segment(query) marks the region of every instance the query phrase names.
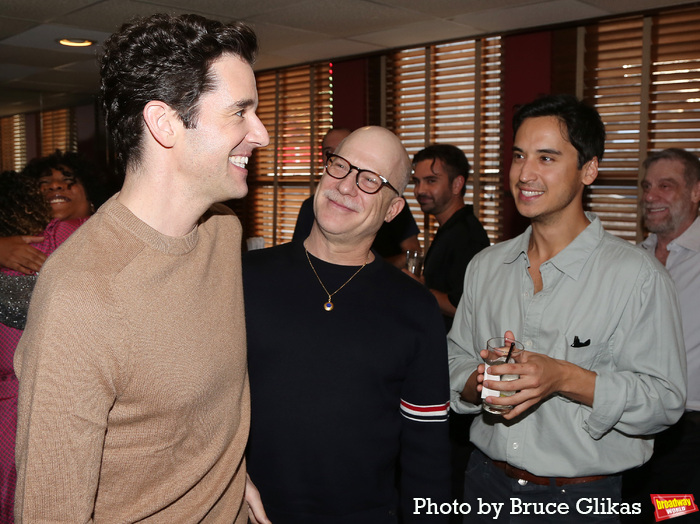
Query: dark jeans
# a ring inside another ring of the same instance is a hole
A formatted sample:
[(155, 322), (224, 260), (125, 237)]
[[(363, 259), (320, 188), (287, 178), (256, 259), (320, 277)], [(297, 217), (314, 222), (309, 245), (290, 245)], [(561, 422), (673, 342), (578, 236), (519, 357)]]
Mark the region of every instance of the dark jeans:
[[(471, 505), (471, 512), (463, 518), (465, 523), (531, 524), (554, 523), (560, 524), (581, 523), (618, 523), (621, 519), (609, 509), (612, 503), (619, 503), (621, 499), (621, 480), (619, 475), (614, 475), (601, 480), (578, 484), (559, 486), (552, 484), (544, 486), (531, 483), (521, 484), (518, 480), (508, 477), (505, 472), (493, 465), (492, 461), (476, 449), (472, 454), (465, 475), (465, 501)], [(496, 520), (494, 504), (502, 503), (499, 516)]]
[[(475, 415), (463, 415), (450, 410), (449, 421), (449, 429), (451, 452), (452, 500), (463, 502), (464, 488), (464, 473), (467, 467), (470, 455), (474, 448), (469, 439), (470, 427)], [(462, 520), (462, 516), (458, 513), (454, 513), (450, 515), (450, 524), (461, 524)]]

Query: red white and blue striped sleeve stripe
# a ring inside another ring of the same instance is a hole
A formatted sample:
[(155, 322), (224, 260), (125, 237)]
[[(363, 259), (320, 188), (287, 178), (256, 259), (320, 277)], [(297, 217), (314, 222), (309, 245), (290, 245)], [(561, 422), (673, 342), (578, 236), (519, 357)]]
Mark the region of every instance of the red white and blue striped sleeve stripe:
[(408, 419), (420, 422), (445, 422), (448, 418), (449, 401), (443, 404), (433, 405), (418, 405), (407, 402), (405, 400), (401, 399), (400, 407), (402, 415)]

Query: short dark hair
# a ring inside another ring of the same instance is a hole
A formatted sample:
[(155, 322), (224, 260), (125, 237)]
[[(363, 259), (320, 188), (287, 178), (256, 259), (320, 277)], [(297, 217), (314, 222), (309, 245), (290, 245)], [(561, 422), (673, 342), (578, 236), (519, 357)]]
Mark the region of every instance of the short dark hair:
[(528, 118), (552, 116), (558, 118), (566, 128), (567, 133), (566, 138), (578, 152), (578, 169), (582, 168), (586, 163), (596, 157), (600, 163), (603, 157), (605, 146), (605, 127), (597, 110), (581, 101), (572, 95), (549, 95), (537, 99), (520, 107), (516, 112), (513, 118), (513, 132), (515, 136), (523, 121)]
[(142, 112), (147, 103), (153, 100), (163, 101), (176, 111), (186, 128), (196, 128), (198, 116), (198, 105), (201, 95), (214, 89), (215, 83), (210, 71), (212, 63), (228, 52), (253, 65), (258, 49), (257, 38), (253, 30), (242, 22), (223, 23), (192, 14), (178, 16), (155, 14), (126, 24), (104, 42), (104, 52), (100, 58), (101, 94), (107, 125), (113, 136), (118, 167), (125, 172), (127, 164), (141, 161), (143, 130)]
[(75, 152), (64, 152), (58, 150), (47, 156), (33, 159), (26, 165), (22, 172), (28, 176), (37, 180), (45, 176), (50, 176), (53, 169), (65, 174), (71, 175), (84, 187), (87, 199), (97, 208), (114, 192), (110, 186), (103, 172), (94, 164)]
[(13, 171), (5, 171), (0, 174), (0, 236), (31, 235), (41, 235), (52, 218), (52, 209), (40, 191), (38, 181), (24, 173), (17, 173)]
[(463, 197), (466, 192), (466, 182), (471, 171), (471, 167), (466, 156), (463, 151), (454, 145), (446, 144), (434, 144), (425, 148), (414, 155), (412, 164), (414, 166), (418, 163), (425, 160), (434, 160), (431, 164), (431, 171), (432, 171), (436, 160), (440, 160), (445, 168), (450, 184), (458, 176), (463, 176), (465, 181), (460, 193)]
[(684, 177), (687, 187), (691, 187), (700, 181), (700, 159), (692, 153), (680, 148), (669, 148), (661, 151), (655, 152), (648, 156), (643, 165), (646, 170), (654, 163), (662, 159), (678, 161), (682, 163), (684, 167)]

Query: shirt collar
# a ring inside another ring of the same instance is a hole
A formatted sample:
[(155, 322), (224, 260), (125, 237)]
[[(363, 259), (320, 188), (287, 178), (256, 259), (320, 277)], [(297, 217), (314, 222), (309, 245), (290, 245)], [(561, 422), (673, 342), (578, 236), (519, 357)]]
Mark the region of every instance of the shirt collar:
[(674, 244), (692, 251), (699, 252), (700, 250), (700, 217), (697, 217), (688, 229), (670, 243), (669, 247), (673, 246)]
[[(700, 252), (700, 217), (697, 217), (691, 225), (678, 237), (669, 243), (668, 250), (671, 251), (676, 246), (696, 252)], [(641, 247), (649, 251), (654, 252), (657, 244), (657, 235), (651, 232), (646, 239), (640, 243)]]
[[(605, 232), (599, 218), (593, 213), (585, 211), (585, 216), (589, 219), (590, 223), (571, 243), (549, 261), (555, 267), (575, 280), (579, 277), (588, 259), (599, 244)], [(530, 225), (525, 232), (515, 239), (511, 247), (504, 255), (504, 263), (510, 264), (522, 256), (528, 262), (527, 254), (532, 228)]]
[(657, 242), (657, 238), (654, 233), (650, 233), (639, 245), (644, 249), (653, 253), (655, 250)]

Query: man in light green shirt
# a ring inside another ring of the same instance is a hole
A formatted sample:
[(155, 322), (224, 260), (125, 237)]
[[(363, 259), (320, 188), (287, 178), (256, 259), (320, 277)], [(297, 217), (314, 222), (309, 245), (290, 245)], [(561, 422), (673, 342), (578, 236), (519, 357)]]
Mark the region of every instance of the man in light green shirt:
[[(449, 338), (452, 408), (461, 413), (479, 413), (482, 387), (517, 393), (507, 397), (487, 396), (488, 403), (515, 406), (505, 416), (479, 415), (471, 428), (471, 439), (477, 448), (466, 471), (465, 499), (474, 506), (468, 520), (494, 522), (494, 513), (478, 515), (479, 502), (504, 503), (498, 522), (542, 522), (543, 514), (557, 522), (616, 522), (621, 511), (637, 512), (640, 508), (620, 506), (620, 472), (639, 465), (650, 458), (654, 441), (649, 436), (673, 424), (682, 414), (686, 391), (686, 370), (679, 309), (674, 285), (664, 268), (632, 245), (605, 232), (597, 216), (583, 211), (583, 188), (595, 181), (604, 150), (605, 130), (597, 112), (570, 96), (549, 96), (523, 106), (514, 117), (514, 142), (510, 184), (519, 213), (531, 219), (531, 227), (518, 238), (492, 246), (475, 257), (467, 268), (464, 291)], [(522, 342), (526, 350), (518, 362), (491, 367), (492, 375), (519, 374), (520, 379), (508, 382), (484, 380), (483, 351), (489, 338), (504, 335)], [(522, 503), (537, 502), (543, 513), (524, 513)], [(591, 500), (601, 504), (594, 508), (587, 506)]]

